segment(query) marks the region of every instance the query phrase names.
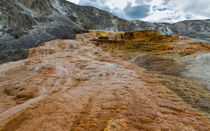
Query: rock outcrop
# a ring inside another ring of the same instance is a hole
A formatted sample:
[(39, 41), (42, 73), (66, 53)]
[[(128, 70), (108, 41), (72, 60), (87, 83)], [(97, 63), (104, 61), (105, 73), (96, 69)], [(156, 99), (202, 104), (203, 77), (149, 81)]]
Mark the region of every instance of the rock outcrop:
[(22, 59), (27, 57), (29, 48), (35, 47), (46, 41), (57, 39), (74, 39), (76, 33), (82, 33), (87, 32), (87, 29), (92, 29), (114, 31), (132, 31), (150, 29), (154, 29), (167, 34), (172, 34), (191, 37), (204, 40), (209, 40), (210, 26), (210, 20), (191, 21), (187, 21), (179, 22), (174, 24), (160, 23), (153, 23), (138, 21), (127, 21), (119, 18), (105, 11), (103, 11), (93, 7), (83, 6), (79, 6), (64, 0), (1, 0), (0, 3), (0, 63)]
[[(124, 20), (120, 20), (115, 16), (111, 14), (101, 10), (91, 7), (84, 7), (78, 6), (64, 0), (33, 0), (29, 1), (25, 0), (1, 0), (0, 3), (0, 58), (1, 56), (0, 63), (21, 59), (26, 57), (28, 49), (39, 45), (44, 42), (55, 39), (74, 39), (76, 33), (83, 33), (88, 31), (85, 29), (104, 29), (118, 31), (115, 29), (122, 30), (127, 30), (131, 27), (126, 24), (130, 23)], [(113, 21), (120, 21), (117, 23), (113, 23)], [(126, 26), (120, 26), (124, 24)]]

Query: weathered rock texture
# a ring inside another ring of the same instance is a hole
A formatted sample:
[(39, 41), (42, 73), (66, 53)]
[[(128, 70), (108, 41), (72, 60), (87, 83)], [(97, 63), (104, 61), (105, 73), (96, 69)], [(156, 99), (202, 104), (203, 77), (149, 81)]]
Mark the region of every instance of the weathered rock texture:
[(156, 30), (162, 33), (167, 34), (174, 35), (185, 36), (190, 37), (195, 39), (193, 40), (204, 42), (210, 43), (209, 41), (210, 41), (209, 37), (210, 35), (210, 20), (208, 19), (206, 20), (188, 20), (175, 23), (153, 23), (138, 21), (133, 21), (130, 23), (135, 23), (136, 27), (135, 25), (136, 29), (134, 30)]
[(45, 43), (38, 47), (30, 49), (28, 58), (21, 61), (7, 63), (0, 65), (0, 131), (19, 131), (38, 130), (55, 131), (59, 130), (66, 131), (72, 130), (73, 131), (81, 130), (90, 131), (94, 130), (117, 131), (162, 130), (181, 130), (210, 131), (210, 121), (207, 114), (203, 114), (183, 101), (177, 94), (159, 82), (160, 77), (151, 77), (152, 75), (145, 73), (143, 69), (136, 66), (128, 62), (120, 60), (119, 58), (113, 57), (108, 53), (104, 52), (99, 48), (93, 45), (88, 39), (98, 36), (94, 34), (87, 34), (79, 35), (77, 40), (56, 40)]
[(206, 113), (210, 113), (210, 83), (209, 79), (210, 75), (210, 45), (192, 41), (188, 38), (184, 37), (166, 35), (162, 35), (158, 32), (154, 30), (149, 30), (145, 31), (131, 32), (121, 33), (117, 33), (98, 31), (92, 31), (97, 33), (98, 38), (92, 40), (96, 45), (100, 47), (105, 51), (109, 51), (115, 56), (121, 57), (125, 60), (128, 60), (137, 65), (144, 68), (151, 74), (150, 78), (156, 78), (157, 81), (175, 92), (185, 101), (189, 104), (198, 109)]
[(150, 29), (154, 29), (159, 31), (163, 33), (172, 34), (191, 37), (204, 40), (209, 40), (210, 30), (210, 20), (196, 21), (185, 21), (173, 24), (161, 23), (151, 23), (139, 21), (127, 21), (119, 18), (107, 12), (91, 7), (86, 7), (78, 6), (69, 2), (65, 0), (1, 0), (0, 3), (0, 63), (26, 58), (28, 54), (28, 49), (39, 45), (43, 42), (51, 40), (58, 39), (75, 38), (75, 33), (83, 33), (88, 31), (85, 29), (93, 29), (115, 31), (129, 31)]

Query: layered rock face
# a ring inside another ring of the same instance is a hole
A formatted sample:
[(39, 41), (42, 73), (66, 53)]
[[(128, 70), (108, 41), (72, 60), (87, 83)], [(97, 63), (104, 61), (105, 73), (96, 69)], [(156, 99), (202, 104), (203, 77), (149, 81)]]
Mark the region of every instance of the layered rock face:
[[(151, 33), (156, 39), (162, 38), (161, 42), (170, 42), (172, 44), (178, 37), (168, 36), (164, 37), (155, 31), (147, 31), (147, 32), (112, 33), (102, 32), (94, 32), (87, 34), (78, 35), (77, 40), (56, 40), (44, 43), (38, 47), (30, 49), (28, 58), (24, 60), (2, 64), (0, 66), (0, 131), (11, 131), (15, 130), (19, 131), (38, 130), (60, 130), (64, 131), (75, 130), (88, 130), (123, 131), (154, 130), (185, 130), (206, 131), (210, 130), (208, 114), (201, 113), (205, 110), (198, 110), (190, 106), (192, 103), (183, 101), (178, 93), (171, 88), (183, 89), (179, 84), (185, 87), (182, 93), (183, 98), (189, 96), (189, 99), (196, 100), (191, 96), (190, 91), (195, 92), (191, 87), (187, 87), (177, 80), (172, 84), (170, 79), (163, 75), (157, 75), (148, 73), (143, 69), (129, 62), (116, 57), (116, 54), (123, 56), (124, 48), (120, 48), (119, 45), (132, 46), (132, 41), (143, 41), (148, 42), (148, 38), (140, 39), (135, 36), (146, 36)], [(209, 95), (205, 92), (198, 95), (202, 98), (201, 102), (207, 99)], [(94, 44), (100, 45), (103, 49), (111, 50), (112, 54), (103, 51)], [(171, 51), (175, 51), (179, 47), (183, 45), (173, 43), (174, 47)], [(200, 46), (197, 42), (196, 46), (201, 48), (204, 52), (210, 50)], [(125, 49), (133, 54), (138, 53), (132, 51), (134, 47)], [(165, 48), (161, 48), (157, 51), (169, 51)], [(194, 47), (186, 43), (186, 47)], [(147, 55), (148, 51), (141, 51)], [(171, 85), (170, 90), (166, 84)], [(141, 45), (135, 48), (141, 49)], [(117, 47), (112, 49), (110, 46)], [(124, 43), (123, 40), (129, 41)], [(117, 50), (123, 52), (115, 52)], [(187, 83), (187, 80), (182, 82)], [(94, 41), (89, 40), (94, 39)]]
[(119, 18), (107, 12), (92, 7), (78, 6), (64, 0), (29, 0), (31, 1), (23, 0), (1, 0), (0, 3), (0, 63), (26, 58), (28, 54), (28, 49), (39, 45), (43, 42), (56, 39), (64, 39), (69, 38), (74, 39), (76, 33), (83, 33), (88, 31), (85, 29), (93, 29), (115, 31), (132, 31), (150, 29), (154, 29), (167, 34), (174, 34), (183, 36), (187, 36), (199, 39), (205, 40), (209, 40), (210, 24), (209, 20), (197, 21), (186, 21), (173, 24), (161, 23), (153, 23), (137, 21), (127, 21)]

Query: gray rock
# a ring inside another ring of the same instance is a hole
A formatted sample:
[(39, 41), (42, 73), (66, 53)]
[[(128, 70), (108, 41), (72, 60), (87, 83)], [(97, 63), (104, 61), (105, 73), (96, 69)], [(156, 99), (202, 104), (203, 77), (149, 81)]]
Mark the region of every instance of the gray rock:
[(176, 23), (154, 23), (138, 21), (130, 21), (136, 25), (136, 30), (146, 30), (148, 29), (157, 30), (164, 34), (174, 35), (185, 36), (190, 37), (195, 39), (193, 40), (198, 40), (205, 42), (210, 43), (210, 20), (206, 19), (208, 20), (189, 20), (183, 21)]
[(55, 39), (74, 39), (76, 33), (83, 33), (87, 31), (79, 25), (72, 21), (65, 11), (63, 9), (59, 0), (29, 0), (31, 1), (25, 0), (1, 0), (0, 3), (0, 26), (0, 63), (22, 59), (26, 58), (28, 49), (39, 45), (44, 42)]

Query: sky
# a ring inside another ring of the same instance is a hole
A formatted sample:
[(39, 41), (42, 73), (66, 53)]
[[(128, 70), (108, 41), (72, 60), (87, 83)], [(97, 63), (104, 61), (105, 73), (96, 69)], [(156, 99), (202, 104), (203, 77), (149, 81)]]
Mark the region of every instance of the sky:
[(79, 5), (96, 7), (100, 9), (108, 11), (121, 18), (128, 20), (140, 20), (154, 22), (168, 22), (172, 23), (185, 20), (202, 19), (209, 19), (210, 17), (210, 0), (67, 0), (69, 1)]

